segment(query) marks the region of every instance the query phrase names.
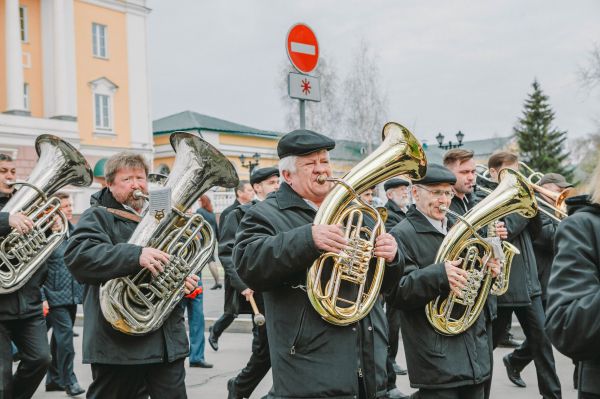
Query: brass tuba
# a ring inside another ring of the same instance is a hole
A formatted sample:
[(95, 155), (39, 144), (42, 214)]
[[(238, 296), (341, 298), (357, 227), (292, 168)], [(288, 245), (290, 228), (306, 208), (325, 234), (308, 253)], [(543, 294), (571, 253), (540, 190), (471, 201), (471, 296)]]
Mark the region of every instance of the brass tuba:
[[(27, 181), (17, 181), (10, 184), (22, 186), (0, 211), (12, 214), (22, 212), (33, 221), (35, 227), (29, 232), (22, 235), (13, 230), (0, 242), (0, 294), (12, 293), (20, 288), (27, 282), (65, 237), (68, 227), (68, 221), (60, 210), (61, 200), (51, 196), (66, 185), (89, 186), (92, 182), (93, 176), (91, 168), (83, 156), (69, 143), (53, 135), (45, 134), (36, 137), (35, 148), (39, 158)], [(55, 215), (62, 220), (62, 229), (54, 232), (51, 229)]]
[[(133, 233), (128, 243), (145, 247), (149, 246), (162, 250), (170, 255), (169, 263), (164, 266), (164, 271), (155, 276), (145, 269), (126, 277), (113, 279), (100, 286), (100, 303), (102, 312), (106, 320), (117, 330), (132, 335), (142, 335), (153, 331), (160, 327), (184, 295), (185, 278), (191, 274), (196, 274), (206, 265), (215, 250), (215, 235), (210, 226), (200, 214), (187, 215), (186, 211), (200, 196), (213, 186), (234, 187), (238, 184), (238, 177), (234, 167), (226, 157), (211, 145), (196, 135), (185, 132), (175, 132), (170, 137), (170, 141), (176, 153), (175, 161), (171, 172), (162, 187), (170, 189), (172, 208), (163, 212), (148, 211)], [(140, 192), (136, 195), (144, 197)]]
[[(308, 271), (306, 288), (310, 302), (325, 321), (342, 326), (356, 322), (368, 314), (378, 296), (384, 273), (385, 260), (379, 257), (373, 270), (369, 271), (375, 238), (385, 232), (385, 226), (377, 210), (360, 199), (359, 194), (371, 187), (394, 176), (405, 174), (416, 180), (423, 178), (426, 171), (426, 159), (422, 146), (409, 130), (399, 124), (391, 122), (385, 125), (382, 132), (383, 142), (373, 153), (354, 167), (342, 179), (320, 178), (321, 182), (332, 181), (339, 183), (327, 196), (321, 205), (314, 220), (314, 224), (345, 224), (345, 236), (349, 241), (349, 249), (340, 254), (325, 253), (316, 260)], [(363, 219), (366, 214), (376, 221), (372, 230), (363, 225)], [(345, 298), (344, 293), (349, 290), (353, 292), (354, 298)], [(366, 287), (368, 274), (372, 274), (372, 282), (370, 287)], [(354, 199), (359, 203), (348, 206)]]
[[(445, 335), (457, 335), (467, 330), (478, 318), (485, 304), (492, 285), (492, 277), (486, 266), (488, 258), (501, 257), (498, 251), (507, 251), (508, 247), (494, 249), (491, 241), (481, 237), (477, 231), (494, 221), (513, 213), (518, 213), (527, 218), (533, 218), (537, 212), (537, 204), (533, 190), (527, 181), (519, 173), (509, 169), (503, 169), (500, 173), (500, 183), (494, 191), (467, 213), (464, 217), (452, 212), (459, 219), (447, 234), (438, 251), (434, 263), (438, 263), (450, 260), (463, 259), (462, 266), (469, 274), (467, 285), (462, 292), (462, 297), (458, 297), (451, 291), (447, 298), (439, 297), (429, 303), (425, 309), (428, 321), (438, 333)], [(508, 273), (510, 273), (510, 259), (505, 259), (505, 271), (501, 274), (506, 280), (506, 289), (508, 286)], [(509, 253), (510, 258), (517, 253)]]

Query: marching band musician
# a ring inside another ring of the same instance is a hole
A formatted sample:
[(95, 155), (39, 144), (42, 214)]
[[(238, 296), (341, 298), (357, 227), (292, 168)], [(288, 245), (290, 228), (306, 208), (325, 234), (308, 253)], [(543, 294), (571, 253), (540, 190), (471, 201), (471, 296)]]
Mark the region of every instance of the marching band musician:
[[(416, 205), (409, 209), (405, 219), (391, 230), (405, 259), (404, 275), (393, 294), (393, 305), (401, 310), (401, 321), (410, 385), (420, 390), (411, 397), (418, 399), (484, 399), (484, 384), (491, 376), (491, 365), (492, 361), (486, 329), (490, 327), (490, 321), (483, 315), (465, 332), (456, 336), (444, 336), (435, 331), (428, 321), (425, 310), (426, 305), (438, 296), (447, 297), (451, 290), (460, 296), (459, 291), (464, 288), (467, 281), (467, 272), (459, 266), (463, 260), (447, 261), (434, 264), (436, 253), (448, 231), (450, 222), (439, 206), (449, 207), (453, 196), (452, 186), (457, 180), (450, 170), (440, 165), (429, 163), (425, 178), (412, 184), (412, 195)], [(489, 259), (488, 264), (494, 276), (498, 274), (500, 266), (496, 259)]]
[[(0, 398), (31, 398), (45, 374), (51, 360), (47, 337), (46, 326), (42, 311), (42, 301), (40, 288), (45, 280), (48, 268), (43, 264), (22, 287), (13, 293), (5, 294), (0, 294)], [(10, 156), (0, 153), (0, 208), (4, 207), (12, 195), (14, 190), (7, 182), (15, 180), (16, 174), (15, 164)], [(6, 212), (0, 212), (0, 236), (5, 237), (12, 229), (21, 234), (29, 233), (34, 225), (31, 219), (21, 213), (10, 214)], [(15, 343), (21, 356), (21, 360), (14, 375), (12, 371), (12, 354), (11, 341)]]
[[(508, 289), (506, 293), (497, 298), (497, 317), (493, 323), (493, 343), (495, 349), (511, 321), (514, 311), (522, 327), (535, 364), (538, 381), (539, 392), (545, 398), (561, 398), (560, 382), (556, 373), (551, 344), (544, 330), (545, 315), (541, 300), (541, 288), (538, 276), (535, 256), (532, 243), (541, 233), (542, 221), (539, 213), (533, 218), (529, 219), (517, 214), (511, 214), (504, 218), (505, 225), (508, 231), (508, 241), (519, 249), (520, 254), (513, 257)], [(519, 167), (518, 158), (515, 154), (504, 151), (493, 154), (488, 161), (488, 165), (492, 183), (488, 183), (490, 189), (496, 188), (500, 170), (507, 168), (518, 171)], [(503, 362), (507, 371), (508, 378), (517, 386), (526, 387), (525, 381), (521, 380), (519, 366), (513, 363), (513, 355), (520, 358), (520, 347), (503, 357)]]
[(410, 182), (401, 178), (392, 178), (384, 183), (384, 189), (388, 201), (386, 202), (385, 207), (388, 211), (388, 217), (386, 221), (386, 230), (388, 231), (405, 218), (410, 204), (409, 191)]
[(590, 195), (573, 197), (567, 200), (569, 216), (560, 223), (555, 238), (556, 256), (552, 265), (548, 288), (546, 329), (553, 343), (560, 352), (579, 362), (579, 371), (578, 390), (580, 399), (600, 399), (600, 358), (598, 350), (600, 343), (600, 263), (600, 164), (598, 164), (590, 182)]
[[(233, 261), (241, 278), (251, 289), (263, 292), (272, 367), (273, 383), (269, 398), (309, 397), (314, 398), (386, 398), (387, 325), (380, 301), (375, 304), (369, 314), (357, 322), (347, 326), (336, 326), (323, 320), (312, 307), (304, 288), (307, 271), (324, 251), (337, 253), (346, 248), (347, 241), (339, 225), (313, 225), (317, 210), (331, 189), (331, 184), (319, 184), (316, 177), (323, 175), (330, 177), (332, 173), (328, 151), (334, 148), (335, 142), (327, 137), (311, 131), (300, 129), (287, 134), (278, 143), (279, 167), (283, 182), (278, 191), (249, 209), (241, 221), (233, 253)], [(396, 283), (402, 268), (402, 257), (398, 256), (396, 241), (387, 233), (376, 238), (374, 255), (385, 259), (387, 264), (382, 291)]]
[[(144, 268), (156, 275), (169, 260), (168, 254), (150, 247), (142, 247), (127, 243), (145, 210), (145, 200), (134, 197), (133, 193), (137, 190), (147, 193), (147, 181), (148, 167), (144, 158), (140, 155), (122, 151), (108, 159), (105, 165), (106, 187), (94, 196), (99, 202), (84, 212), (68, 243), (65, 255), (65, 262), (75, 277), (85, 284), (84, 301), (83, 362), (91, 364), (93, 380), (88, 390), (87, 398), (132, 398), (147, 397), (149, 393), (152, 398), (186, 398), (184, 360), (188, 353), (188, 342), (184, 324), (183, 307), (177, 306), (158, 330), (141, 336), (130, 336), (114, 329), (104, 318), (100, 308), (99, 297), (100, 284), (115, 278), (124, 277), (137, 272)], [(197, 286), (197, 276), (189, 276), (185, 284), (185, 293), (189, 295)]]
[[(232, 254), (235, 242), (235, 237), (242, 218), (247, 211), (259, 201), (263, 201), (272, 192), (276, 191), (279, 187), (279, 170), (275, 167), (267, 167), (254, 170), (249, 179), (257, 198), (251, 202), (239, 206), (229, 213), (224, 220), (221, 229), (221, 235), (219, 245), (219, 257), (226, 273), (230, 280), (231, 284), (238, 294), (234, 299), (235, 314), (246, 313), (254, 314), (251, 309), (243, 310), (242, 305), (253, 297), (260, 312), (264, 314), (264, 306), (261, 293), (253, 291), (241, 280), (232, 261)], [(271, 367), (267, 334), (265, 325), (259, 326), (253, 324), (252, 354), (245, 368), (236, 376), (230, 379), (227, 384), (228, 390), (228, 399), (237, 399), (248, 398), (267, 373)]]

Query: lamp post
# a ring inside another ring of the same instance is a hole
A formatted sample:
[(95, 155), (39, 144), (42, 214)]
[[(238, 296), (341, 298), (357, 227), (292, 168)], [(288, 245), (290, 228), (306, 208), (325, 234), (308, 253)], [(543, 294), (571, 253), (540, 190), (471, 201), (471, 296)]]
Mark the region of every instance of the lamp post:
[(438, 147), (442, 149), (447, 149), (458, 148), (462, 146), (463, 145), (462, 143), (464, 138), (464, 134), (459, 130), (456, 134), (456, 139), (457, 137), (458, 144), (453, 144), (452, 141), (449, 141), (448, 144), (443, 144), (443, 142), (445, 137), (440, 131), (436, 137), (436, 139), (438, 143)]
[(255, 167), (258, 166), (261, 155), (257, 153), (255, 153), (252, 157), (251, 159), (247, 159), (247, 157), (243, 154), (242, 153), (239, 157), (241, 164), (242, 167), (245, 167), (249, 169), (249, 176), (253, 174), (252, 173)]

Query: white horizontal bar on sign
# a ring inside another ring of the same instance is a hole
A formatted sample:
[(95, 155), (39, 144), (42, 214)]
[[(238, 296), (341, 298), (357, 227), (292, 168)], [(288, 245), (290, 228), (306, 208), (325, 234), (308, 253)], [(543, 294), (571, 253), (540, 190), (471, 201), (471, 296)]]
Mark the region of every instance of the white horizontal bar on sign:
[(311, 55), (315, 55), (316, 53), (316, 47), (313, 45), (295, 42), (291, 42), (291, 51), (293, 52)]

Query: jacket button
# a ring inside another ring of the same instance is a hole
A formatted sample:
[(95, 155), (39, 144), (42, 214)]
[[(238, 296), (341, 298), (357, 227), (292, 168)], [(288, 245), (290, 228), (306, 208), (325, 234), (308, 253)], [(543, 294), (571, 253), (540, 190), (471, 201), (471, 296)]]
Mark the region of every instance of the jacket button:
[(372, 331), (372, 327), (370, 325), (368, 328), (369, 331)]
[(356, 327), (352, 327), (352, 331), (356, 331)]

